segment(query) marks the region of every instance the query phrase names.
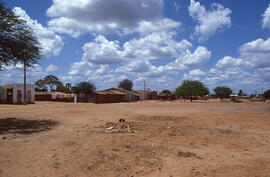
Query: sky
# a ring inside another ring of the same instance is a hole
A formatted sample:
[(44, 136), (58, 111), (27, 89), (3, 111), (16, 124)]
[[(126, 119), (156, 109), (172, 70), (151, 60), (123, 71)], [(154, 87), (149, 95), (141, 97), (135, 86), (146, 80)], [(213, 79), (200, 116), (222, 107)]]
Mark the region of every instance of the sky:
[[(98, 90), (117, 86), (120, 80), (129, 79), (134, 83), (134, 89), (143, 89), (145, 79), (147, 89), (161, 91), (166, 88), (173, 91), (185, 80), (198, 80), (204, 83), (211, 91), (218, 86), (230, 87), (236, 94), (240, 88), (246, 93), (261, 92), (270, 89), (270, 1), (264, 0), (239, 0), (235, 1), (221, 0), (117, 0), (110, 1), (106, 0), (44, 0), (40, 1), (34, 0), (3, 0), (14, 13), (26, 22), (32, 29), (40, 44), (42, 57), (34, 68), (27, 68), (28, 83), (32, 83), (50, 74), (56, 75), (64, 83), (69, 82), (73, 85), (83, 81), (89, 81), (95, 84)], [(19, 63), (16, 67), (11, 66), (6, 67), (4, 71), (0, 71), (0, 85), (23, 82), (23, 72), (22, 67)]]

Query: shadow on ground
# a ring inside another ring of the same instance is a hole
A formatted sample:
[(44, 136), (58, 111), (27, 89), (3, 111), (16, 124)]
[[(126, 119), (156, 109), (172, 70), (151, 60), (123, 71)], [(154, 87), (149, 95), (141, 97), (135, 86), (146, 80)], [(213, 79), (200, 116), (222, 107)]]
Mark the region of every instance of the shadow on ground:
[(14, 133), (23, 134), (27, 134), (38, 133), (38, 132), (50, 130), (55, 126), (59, 124), (60, 123), (55, 121), (49, 120), (31, 120), (12, 118), (7, 118), (3, 119), (0, 119), (0, 134)]

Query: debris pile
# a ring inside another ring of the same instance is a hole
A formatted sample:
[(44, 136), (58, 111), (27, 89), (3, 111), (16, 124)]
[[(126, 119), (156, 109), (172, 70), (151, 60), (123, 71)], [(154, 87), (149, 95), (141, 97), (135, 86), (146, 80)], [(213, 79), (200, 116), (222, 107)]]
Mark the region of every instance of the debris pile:
[(137, 131), (135, 127), (135, 122), (131, 121), (133, 122), (126, 122), (125, 119), (119, 119), (119, 122), (118, 123), (110, 122), (106, 122), (105, 125), (102, 125), (98, 127), (99, 132), (103, 132), (116, 133), (136, 133)]
[(177, 155), (177, 156), (181, 158), (184, 157), (182, 158), (195, 157), (196, 155), (197, 154), (190, 152), (185, 152), (179, 151)]

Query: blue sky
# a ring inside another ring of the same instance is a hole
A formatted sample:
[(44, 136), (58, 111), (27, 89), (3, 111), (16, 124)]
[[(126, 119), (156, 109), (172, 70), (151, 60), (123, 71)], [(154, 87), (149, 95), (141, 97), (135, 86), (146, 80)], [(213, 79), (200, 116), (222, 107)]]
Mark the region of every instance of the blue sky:
[[(198, 0), (117, 0), (113, 1), (103, 0), (50, 0), (44, 1), (26, 0), (5, 1), (8, 7), (13, 9), (14, 13), (24, 19), (33, 30), (41, 44), (43, 57), (35, 68), (28, 68), (28, 82), (33, 83), (37, 80), (49, 74), (57, 75), (65, 83), (70, 81), (73, 85), (81, 81), (92, 81), (100, 91), (109, 87), (116, 87), (120, 80), (127, 78), (133, 81), (135, 89), (142, 89), (144, 79), (148, 88), (159, 91), (166, 89), (174, 90), (185, 79), (202, 81), (211, 91), (217, 86), (226, 86), (232, 88), (236, 93), (240, 89), (248, 93), (270, 89), (270, 10), (269, 1), (240, 0), (236, 1), (218, 0), (214, 1)], [(16, 82), (23, 82), (21, 64), (16, 67), (8, 67), (0, 73), (0, 85)]]

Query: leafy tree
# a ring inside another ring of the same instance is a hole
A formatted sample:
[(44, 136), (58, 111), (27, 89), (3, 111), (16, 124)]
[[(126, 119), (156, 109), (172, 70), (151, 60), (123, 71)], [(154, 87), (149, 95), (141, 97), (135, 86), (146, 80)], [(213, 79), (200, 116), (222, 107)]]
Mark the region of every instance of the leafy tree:
[(238, 93), (238, 96), (243, 96), (244, 94), (242, 90), (240, 89)]
[(171, 91), (170, 90), (166, 90), (166, 89), (161, 92), (162, 93), (167, 94), (171, 94)]
[(13, 12), (9, 9), (5, 8), (3, 3), (0, 2), (0, 70), (3, 69), (3, 66), (11, 65), (11, 64), (15, 65), (19, 63), (23, 64), (24, 68), (24, 104), (26, 104), (26, 67), (33, 67), (37, 62), (40, 57), (40, 48), (37, 38), (34, 36), (32, 31), (29, 26), (27, 26), (26, 22), (22, 20), (17, 16), (15, 16)]
[(16, 54), (14, 50), (12, 49), (14, 48), (13, 44), (18, 42), (14, 35), (16, 34), (16, 27), (23, 25), (25, 23), (16, 16), (14, 14), (11, 10), (4, 7), (4, 3), (0, 2), (0, 52), (0, 70), (2, 70), (4, 65), (14, 64), (16, 61)]
[(204, 84), (199, 81), (194, 81), (187, 80), (183, 81), (182, 85), (176, 89), (176, 95), (179, 96), (189, 96), (190, 98), (191, 103), (192, 101), (192, 96), (199, 96), (208, 95), (209, 93), (209, 92), (208, 88), (204, 86)]
[(264, 95), (265, 99), (270, 99), (270, 90), (268, 90), (264, 92)]
[(45, 81), (41, 79), (35, 82), (35, 89), (38, 91), (47, 91), (48, 90), (44, 82)]
[(64, 86), (61, 82), (57, 84), (56, 87), (56, 91), (59, 92), (63, 92), (68, 94), (72, 93), (72, 88), (71, 83), (66, 83)]
[(125, 79), (120, 82), (119, 83), (118, 88), (123, 88), (121, 89), (130, 90), (128, 91), (132, 90), (133, 85), (132, 81), (128, 80), (129, 79)]
[(67, 93), (71, 93), (72, 91), (72, 87), (71, 83), (66, 83), (65, 86), (65, 92)]
[(80, 92), (79, 91), (79, 87), (77, 86), (73, 86), (71, 90), (71, 92), (75, 94), (79, 94)]
[(94, 93), (92, 92), (96, 90), (96, 89), (95, 85), (89, 82), (81, 82), (77, 84), (73, 87), (72, 88), (72, 92), (78, 94), (89, 94)]
[(225, 98), (229, 98), (230, 96), (231, 93), (232, 95), (232, 90), (230, 88), (224, 87), (217, 87), (213, 90), (215, 93), (216, 97), (218, 97), (222, 99)]
[(58, 92), (62, 92), (65, 93), (66, 91), (66, 90), (65, 86), (61, 83), (57, 85), (56, 84), (56, 89), (54, 90)]
[(49, 75), (45, 77), (44, 78), (43, 80), (45, 85), (49, 85), (50, 89), (51, 92), (55, 86), (57, 89), (57, 86), (60, 87), (58, 86), (62, 84), (58, 77), (53, 75)]

